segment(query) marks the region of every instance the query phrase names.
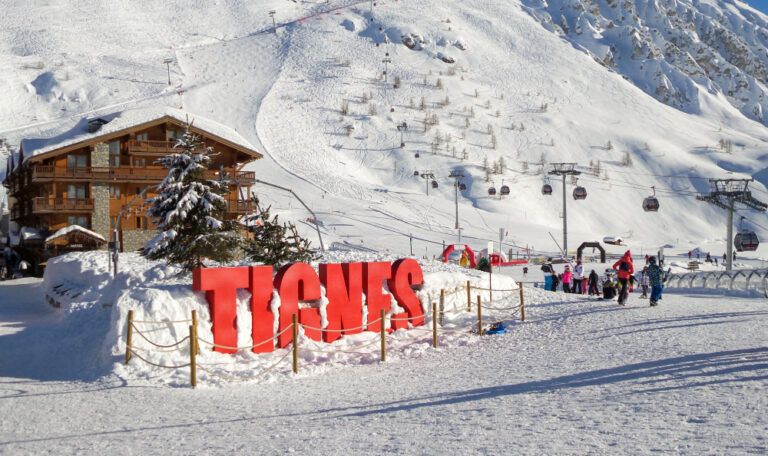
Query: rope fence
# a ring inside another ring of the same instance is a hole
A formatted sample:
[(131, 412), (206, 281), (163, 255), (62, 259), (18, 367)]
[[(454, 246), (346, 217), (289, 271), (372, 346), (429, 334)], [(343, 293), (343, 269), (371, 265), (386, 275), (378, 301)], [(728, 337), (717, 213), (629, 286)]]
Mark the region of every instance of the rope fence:
[[(464, 313), (463, 309), (444, 310), (445, 297), (467, 292), (467, 312), (472, 312), (471, 290), (491, 290), (478, 287), (473, 287), (468, 280), (465, 287), (458, 287), (447, 293), (441, 289), (438, 311), (438, 302), (431, 301), (431, 328), (427, 326), (427, 314), (405, 317), (386, 316), (386, 309), (380, 309), (380, 317), (355, 328), (331, 329), (319, 328), (299, 323), (297, 314), (293, 314), (291, 324), (266, 340), (247, 346), (235, 347), (217, 344), (198, 337), (197, 332), (197, 313), (193, 310), (191, 319), (186, 320), (164, 321), (134, 320), (134, 310), (128, 312), (125, 360), (126, 365), (134, 356), (148, 365), (166, 369), (179, 369), (190, 368), (190, 384), (196, 388), (198, 369), (212, 376), (231, 381), (246, 381), (258, 378), (274, 369), (289, 356), (292, 355), (292, 368), (294, 375), (298, 373), (299, 352), (330, 354), (341, 353), (348, 354), (371, 355), (376, 351), (359, 351), (380, 343), (380, 358), (382, 362), (386, 361), (388, 327), (393, 332), (392, 322), (420, 320), (424, 322), (418, 326), (409, 325), (408, 331), (432, 333), (432, 347), (438, 348), (438, 333), (454, 334), (468, 331), (483, 336), (483, 310), (498, 311), (514, 311), (505, 317), (495, 319), (496, 323), (515, 318), (519, 315), (521, 321), (525, 321), (525, 309), (522, 283), (518, 288), (507, 290), (492, 290), (499, 292), (519, 292), (520, 303), (516, 305), (503, 307), (494, 307), (486, 304), (507, 300), (512, 296), (483, 301), (480, 294), (476, 295), (477, 321), (457, 327), (444, 327), (443, 316)], [(196, 356), (200, 354), (199, 344), (203, 343), (212, 348), (218, 348), (236, 351), (251, 350), (267, 343), (275, 341), (289, 330), (292, 331), (292, 345), (281, 358), (268, 367), (253, 375), (243, 377), (230, 375), (212, 370), (210, 365), (198, 365)], [(376, 327), (378, 325), (379, 337), (348, 349), (318, 349), (299, 345), (299, 328), (325, 333), (350, 332)], [(169, 324), (189, 323), (189, 335), (170, 344), (160, 344), (153, 341), (138, 328), (136, 324)], [(183, 350), (189, 351), (190, 361), (185, 364), (169, 366), (152, 362), (137, 352), (171, 353)], [(133, 344), (133, 335), (134, 331), (153, 348), (139, 347)], [(426, 335), (409, 338), (395, 337), (396, 342), (421, 341), (425, 339)]]

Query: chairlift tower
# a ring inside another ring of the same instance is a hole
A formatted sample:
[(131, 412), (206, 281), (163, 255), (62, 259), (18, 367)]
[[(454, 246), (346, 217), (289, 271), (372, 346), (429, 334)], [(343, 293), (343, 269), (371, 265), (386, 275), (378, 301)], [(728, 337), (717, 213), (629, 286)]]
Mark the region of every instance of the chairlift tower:
[(768, 204), (754, 198), (748, 188), (748, 184), (755, 179), (709, 179), (710, 187), (710, 191), (708, 195), (696, 195), (698, 200), (707, 202), (728, 211), (727, 227), (726, 270), (731, 272), (733, 260), (733, 218), (737, 203), (754, 210), (764, 212), (768, 209)]
[(432, 172), (428, 171), (422, 171), (420, 175), (424, 180), (425, 178), (426, 188), (426, 195), (429, 196), (429, 187), (432, 179), (433, 181), (434, 179), (434, 175)]
[(567, 210), (566, 187), (566, 176), (573, 175), (581, 175), (580, 171), (575, 170), (577, 163), (551, 163), (553, 169), (547, 174), (562, 176), (563, 186), (563, 251), (566, 258), (568, 257), (567, 240)]
[(270, 10), (269, 12), (269, 16), (271, 17), (273, 24), (273, 33), (277, 34), (276, 28), (276, 24), (275, 17), (276, 11), (274, 10)]
[(385, 82), (388, 82), (388, 64), (392, 62), (391, 58), (389, 57), (387, 52), (387, 57), (386, 57), (382, 60), (382, 64), (383, 62), (385, 66), (385, 69), (383, 73)]
[(405, 147), (404, 138), (404, 132), (407, 131), (408, 127), (407, 123), (404, 120), (401, 124), (397, 124), (397, 129), (400, 133), (401, 140), (400, 147), (403, 148)]
[(165, 58), (163, 62), (167, 67), (168, 80), (168, 84), (169, 86), (171, 85), (170, 70), (170, 64), (174, 62), (175, 61), (171, 58)]
[(460, 171), (455, 170), (450, 173), (449, 177), (455, 179), (454, 185), (455, 193), (455, 229), (458, 230), (460, 229), (458, 213), (458, 203), (459, 183), (459, 179), (464, 178), (464, 174)]

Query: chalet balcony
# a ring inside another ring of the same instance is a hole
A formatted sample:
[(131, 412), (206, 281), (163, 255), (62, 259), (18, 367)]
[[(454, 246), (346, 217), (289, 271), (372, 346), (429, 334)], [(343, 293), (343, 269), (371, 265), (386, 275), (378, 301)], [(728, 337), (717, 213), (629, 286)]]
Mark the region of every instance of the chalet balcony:
[(149, 156), (156, 157), (164, 155), (173, 151), (175, 143), (175, 141), (147, 140), (129, 140), (127, 143), (127, 150), (129, 155), (138, 156)]
[(94, 200), (91, 198), (58, 198), (38, 197), (33, 199), (33, 213), (69, 212), (89, 212), (93, 211), (94, 205)]
[(227, 212), (231, 214), (235, 214), (242, 215), (246, 214), (252, 211), (254, 207), (250, 201), (236, 200), (227, 200)]
[[(167, 176), (168, 172), (166, 168), (153, 168), (124, 166), (118, 167), (57, 167), (50, 165), (36, 165), (32, 171), (32, 181), (37, 183), (57, 181), (62, 182), (98, 181), (121, 182), (159, 182)], [(249, 185), (255, 182), (255, 172), (237, 172), (231, 168), (224, 168), (225, 176), (232, 176), (243, 185)], [(210, 179), (218, 179), (220, 174), (219, 170), (207, 170), (206, 177)]]

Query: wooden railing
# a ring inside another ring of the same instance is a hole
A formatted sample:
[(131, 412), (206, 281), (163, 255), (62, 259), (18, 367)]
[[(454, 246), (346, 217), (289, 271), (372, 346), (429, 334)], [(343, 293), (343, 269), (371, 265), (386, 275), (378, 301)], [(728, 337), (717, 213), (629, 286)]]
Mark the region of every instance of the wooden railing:
[[(142, 181), (159, 182), (167, 176), (168, 170), (164, 168), (156, 168), (134, 167), (127, 166), (123, 167), (57, 167), (50, 165), (38, 165), (33, 168), (32, 181), (55, 180), (98, 180), (132, 182)], [(242, 184), (252, 183), (255, 179), (255, 172), (237, 172), (232, 168), (224, 168), (225, 175), (233, 177)], [(216, 170), (208, 170), (205, 175), (209, 179), (219, 179), (220, 172)]]
[(61, 211), (92, 211), (94, 207), (94, 200), (91, 198), (56, 198), (38, 197), (33, 199), (33, 212), (38, 213), (42, 212)]
[(227, 200), (227, 212), (237, 214), (245, 214), (252, 211), (252, 204), (250, 201), (234, 200)]
[(170, 152), (174, 149), (175, 141), (145, 140), (129, 140), (127, 143), (127, 147), (129, 155), (145, 154), (152, 155), (162, 155)]

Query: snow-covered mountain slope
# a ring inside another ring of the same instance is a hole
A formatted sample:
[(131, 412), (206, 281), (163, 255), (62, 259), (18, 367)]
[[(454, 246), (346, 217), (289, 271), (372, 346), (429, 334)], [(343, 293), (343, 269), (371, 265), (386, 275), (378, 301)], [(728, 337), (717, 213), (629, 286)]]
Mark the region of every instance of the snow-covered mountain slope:
[[(581, 50), (615, 39), (618, 47), (627, 42), (603, 31), (603, 39), (558, 34), (555, 27), (542, 27), (540, 20), (563, 2), (408, 0), (378, 2), (371, 13), (370, 2), (345, 0), (293, 2), (277, 1), (161, 2), (42, 1), (34, 3), (11, 0), (0, 6), (7, 20), (0, 24), (0, 53), (8, 64), (1, 69), (0, 135), (17, 145), (21, 138), (47, 136), (71, 128), (79, 118), (126, 108), (167, 104), (228, 125), (265, 152), (266, 158), (249, 166), (265, 180), (292, 188), (318, 215), (326, 244), (342, 241), (378, 250), (410, 251), (409, 232), (415, 236), (414, 253), (436, 255), (442, 241), (456, 242), (453, 178), (448, 174), (461, 171), (467, 189), (459, 194), (458, 213), (465, 240), (480, 249), (503, 228), (507, 243), (555, 252), (550, 233), (561, 242), (561, 181), (553, 179), (554, 197), (539, 192), (552, 162), (576, 162), (583, 173), (578, 182), (589, 191), (586, 201), (568, 200), (569, 251), (583, 241), (621, 234), (637, 251), (671, 243), (684, 250), (700, 245), (718, 255), (724, 248), (724, 212), (695, 200), (694, 193), (708, 190), (707, 177), (754, 177), (768, 184), (768, 130), (726, 92), (744, 74), (760, 82), (760, 74), (746, 68), (700, 78), (670, 88), (679, 91), (688, 86), (691, 105), (664, 104), (642, 84), (653, 82), (657, 67), (675, 67), (665, 60), (643, 66), (626, 55), (614, 71)], [(719, 25), (742, 37), (760, 63), (765, 56), (755, 47), (765, 32), (765, 18), (739, 4), (677, 1), (682, 16), (689, 6), (705, 17), (733, 17)], [(309, 215), (296, 200), (274, 189), (254, 187), (283, 216), (305, 221)], [(640, 205), (654, 185), (662, 207), (658, 213), (644, 213)], [(489, 186), (510, 185), (512, 194), (501, 199), (487, 195)], [(434, 189), (413, 171), (433, 173), (440, 188)], [(755, 196), (768, 199), (763, 183), (754, 183)], [(650, 9), (634, 4), (639, 18), (650, 17)], [(401, 148), (397, 124), (408, 123)], [(273, 33), (269, 10), (276, 10), (277, 33)], [(759, 91), (734, 97), (759, 101)], [(761, 215), (746, 214), (751, 221), (767, 226)], [(623, 26), (598, 3), (602, 16)], [(168, 87), (165, 58), (173, 58)], [(483, 164), (501, 169), (486, 176)], [(305, 235), (316, 238), (309, 225), (302, 225)], [(746, 224), (768, 236), (768, 230)]]
[(549, 30), (563, 36), (577, 48), (586, 52), (599, 63), (617, 71), (647, 93), (660, 101), (688, 112), (701, 113), (700, 91), (726, 96), (728, 102), (750, 118), (764, 123), (764, 112), (768, 104), (766, 96), (768, 80), (768, 23), (763, 15), (738, 0), (701, 1), (695, 0), (524, 0), (530, 11)]

